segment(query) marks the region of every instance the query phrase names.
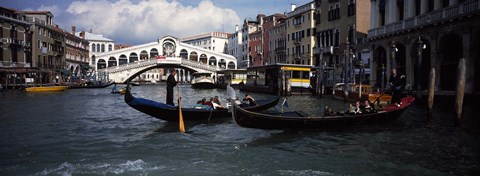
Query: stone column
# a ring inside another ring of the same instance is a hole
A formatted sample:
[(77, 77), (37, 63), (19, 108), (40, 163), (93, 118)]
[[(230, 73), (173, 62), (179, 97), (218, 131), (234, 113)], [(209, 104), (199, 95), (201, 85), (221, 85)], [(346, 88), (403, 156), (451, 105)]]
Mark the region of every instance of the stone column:
[(405, 19), (409, 18), (414, 17), (415, 12), (415, 8), (412, 8), (415, 4), (414, 0), (405, 0), (404, 3), (404, 19)]
[(449, 6), (451, 6), (457, 4), (458, 4), (458, 0), (449, 0)]
[(437, 10), (442, 8), (442, 0), (434, 0), (434, 10)]
[(412, 88), (414, 79), (414, 71), (416, 60), (414, 56), (413, 58), (411, 54), (410, 54), (413, 47), (416, 43), (416, 42), (412, 44), (407, 44), (405, 47), (406, 58), (405, 63), (405, 73), (399, 73), (406, 76), (406, 84), (410, 85)]
[(390, 24), (395, 22), (396, 21), (395, 17), (398, 13), (395, 12), (398, 11), (396, 7), (396, 1), (394, 0), (390, 0), (385, 3), (387, 3), (386, 6), (387, 6), (386, 13), (386, 24)]
[(421, 1), (420, 14), (424, 14), (427, 13), (428, 7), (428, 0), (423, 0)]
[(370, 56), (370, 69), (371, 67), (370, 76), (370, 86), (372, 86), (376, 85), (376, 81), (377, 76), (377, 71), (376, 62), (377, 62), (374, 58), (374, 53), (375, 45), (371, 45), (370, 48), (370, 52), (369, 50)]
[(377, 27), (378, 10), (377, 7), (378, 7), (376, 2), (378, 1), (374, 0), (371, 0), (371, 8), (370, 25), (370, 29), (373, 29)]

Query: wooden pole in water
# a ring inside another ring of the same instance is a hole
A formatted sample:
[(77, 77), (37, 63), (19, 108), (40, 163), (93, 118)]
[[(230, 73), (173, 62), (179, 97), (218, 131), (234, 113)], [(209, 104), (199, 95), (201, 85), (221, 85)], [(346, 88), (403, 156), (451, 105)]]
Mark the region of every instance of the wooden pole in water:
[(281, 70), (281, 75), (282, 77), (281, 80), (282, 78), (281, 83), (282, 90), (281, 88), (282, 95), (284, 95), (285, 97), (286, 93), (286, 81), (285, 76), (286, 78), (285, 73), (285, 71), (283, 70)]
[(433, 113), (433, 108), (434, 94), (435, 76), (435, 68), (431, 68), (430, 74), (430, 78), (428, 90), (428, 119), (429, 121), (432, 117)]
[(459, 62), (457, 73), (457, 86), (455, 104), (454, 108), (456, 113), (456, 119), (455, 124), (456, 126), (460, 125), (460, 122), (462, 111), (465, 88), (466, 71), (465, 58), (461, 58)]

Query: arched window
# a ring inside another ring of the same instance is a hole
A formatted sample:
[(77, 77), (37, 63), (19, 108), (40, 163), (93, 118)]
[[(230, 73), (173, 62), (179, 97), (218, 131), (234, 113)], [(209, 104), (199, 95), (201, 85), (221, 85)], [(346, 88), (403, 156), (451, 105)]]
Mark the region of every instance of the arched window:
[(101, 47), (101, 52), (105, 52), (105, 44), (102, 44)]
[(108, 47), (108, 51), (112, 51), (112, 44), (109, 44)]
[(100, 44), (97, 44), (96, 47), (97, 52), (100, 52), (101, 51), (100, 46)]
[(91, 46), (91, 50), (92, 52), (96, 52), (95, 44), (93, 43)]

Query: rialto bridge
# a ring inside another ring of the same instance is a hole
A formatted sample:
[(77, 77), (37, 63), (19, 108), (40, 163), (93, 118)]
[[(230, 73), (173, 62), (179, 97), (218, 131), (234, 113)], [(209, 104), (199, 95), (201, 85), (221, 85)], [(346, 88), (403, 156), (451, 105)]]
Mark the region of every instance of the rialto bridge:
[(216, 52), (206, 49), (183, 43), (174, 37), (170, 36), (159, 38), (157, 42), (153, 42), (121, 49), (91, 57), (95, 63), (97, 75), (108, 74), (108, 80), (118, 82), (124, 82), (137, 76), (141, 73), (154, 68), (178, 68), (178, 79), (183, 81), (188, 80), (193, 72), (214, 72), (226, 69), (237, 69), (237, 61), (235, 57), (225, 54)]

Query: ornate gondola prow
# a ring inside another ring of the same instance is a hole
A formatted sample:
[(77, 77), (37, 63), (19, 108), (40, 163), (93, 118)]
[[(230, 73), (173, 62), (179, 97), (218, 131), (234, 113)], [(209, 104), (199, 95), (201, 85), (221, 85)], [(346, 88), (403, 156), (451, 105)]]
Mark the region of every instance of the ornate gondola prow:
[(130, 85), (130, 81), (128, 81), (127, 84), (126, 91), (124, 97), (124, 99), (127, 104), (133, 100), (134, 98), (132, 94), (131, 93), (130, 88), (131, 90)]

